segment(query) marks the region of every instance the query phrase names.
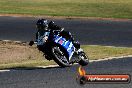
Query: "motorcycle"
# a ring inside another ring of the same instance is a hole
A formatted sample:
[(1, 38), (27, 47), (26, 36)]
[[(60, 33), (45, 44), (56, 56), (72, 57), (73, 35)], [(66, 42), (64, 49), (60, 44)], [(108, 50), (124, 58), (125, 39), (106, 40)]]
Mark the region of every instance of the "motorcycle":
[(36, 41), (37, 42), (30, 41), (29, 45), (32, 45), (34, 43), (36, 44), (39, 50), (43, 52), (46, 59), (49, 60), (54, 60), (59, 66), (64, 67), (70, 66), (75, 63), (78, 63), (83, 66), (87, 65), (89, 62), (88, 56), (87, 56), (83, 50), (83, 49), (80, 48), (80, 44), (77, 44), (76, 47), (78, 47), (79, 48), (75, 48), (75, 46), (72, 41), (70, 39), (66, 39), (63, 35), (62, 37), (59, 32), (61, 31), (56, 31), (58, 30), (52, 32), (52, 39), (50, 36), (51, 31), (49, 30), (50, 31), (46, 31), (43, 36), (39, 36), (41, 35), (38, 33), (38, 37)]

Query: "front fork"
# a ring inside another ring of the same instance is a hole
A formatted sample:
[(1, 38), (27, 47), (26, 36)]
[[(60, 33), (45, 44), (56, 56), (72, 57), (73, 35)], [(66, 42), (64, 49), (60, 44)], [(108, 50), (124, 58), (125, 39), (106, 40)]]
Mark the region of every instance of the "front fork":
[(79, 48), (81, 49), (76, 50), (73, 55), (70, 61), (68, 62), (73, 63), (77, 63), (82, 59), (80, 58), (79, 57), (79, 56), (83, 51), (84, 53), (83, 49)]

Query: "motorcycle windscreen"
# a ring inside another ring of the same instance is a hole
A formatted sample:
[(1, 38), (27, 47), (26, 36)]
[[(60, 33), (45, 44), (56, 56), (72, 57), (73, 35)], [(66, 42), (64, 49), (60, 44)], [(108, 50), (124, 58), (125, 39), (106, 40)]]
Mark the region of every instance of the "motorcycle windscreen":
[(56, 36), (55, 41), (57, 43), (63, 46), (67, 51), (69, 56), (69, 60), (70, 60), (74, 52), (75, 48), (72, 42), (68, 40), (67, 42), (66, 39), (58, 36)]
[(44, 44), (47, 40), (50, 32), (44, 32), (43, 36), (40, 36), (39, 32), (38, 34), (37, 45), (44, 45)]

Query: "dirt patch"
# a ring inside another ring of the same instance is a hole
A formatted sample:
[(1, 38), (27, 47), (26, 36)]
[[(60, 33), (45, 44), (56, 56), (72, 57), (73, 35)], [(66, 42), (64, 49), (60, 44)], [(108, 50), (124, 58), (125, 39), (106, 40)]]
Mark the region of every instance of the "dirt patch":
[(24, 61), (33, 60), (39, 60), (44, 59), (43, 54), (42, 52), (38, 51), (39, 50), (35, 47), (37, 46), (33, 46), (31, 47), (26, 43), (22, 43), (7, 41), (9, 42), (5, 41), (0, 41), (0, 64), (17, 63), (15, 62), (20, 63)]

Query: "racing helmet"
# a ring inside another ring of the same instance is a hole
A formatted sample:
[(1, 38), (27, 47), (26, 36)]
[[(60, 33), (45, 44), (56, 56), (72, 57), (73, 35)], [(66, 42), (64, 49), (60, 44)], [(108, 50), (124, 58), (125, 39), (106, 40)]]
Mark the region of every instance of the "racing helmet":
[(46, 19), (39, 19), (36, 24), (36, 25), (39, 31), (40, 30), (47, 30), (48, 26), (48, 23)]

